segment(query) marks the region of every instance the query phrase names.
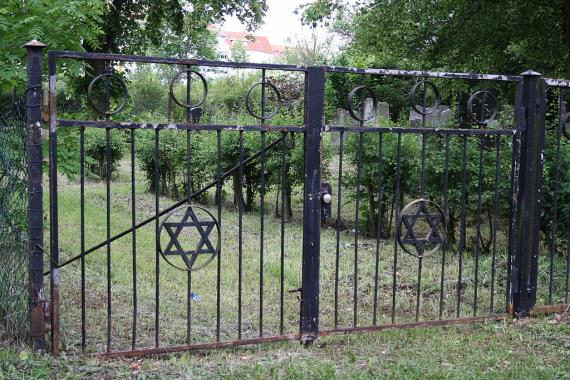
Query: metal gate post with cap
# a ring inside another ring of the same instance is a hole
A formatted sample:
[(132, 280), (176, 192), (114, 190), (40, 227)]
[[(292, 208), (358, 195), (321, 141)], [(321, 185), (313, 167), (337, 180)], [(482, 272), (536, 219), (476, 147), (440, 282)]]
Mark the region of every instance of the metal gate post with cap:
[(45, 343), (44, 296), (43, 289), (44, 285), (43, 266), (43, 200), (42, 171), (42, 148), (41, 125), (42, 118), (41, 107), (42, 80), (41, 76), (42, 70), (42, 50), (46, 45), (33, 39), (24, 46), (27, 50), (27, 79), (26, 102), (26, 124), (29, 130), (27, 135), (28, 185), (28, 227), (29, 249), (28, 254), (29, 264), (29, 296), (30, 334), (33, 350), (43, 350)]
[(305, 127), (304, 186), (303, 231), (302, 277), (300, 331), (302, 342), (309, 343), (318, 337), (319, 307), (320, 246), (321, 208), (321, 140), (324, 121), (324, 95), (325, 71), (323, 67), (309, 67), (306, 74), (306, 100)]
[(529, 315), (536, 301), (537, 279), (539, 244), (543, 161), (543, 154), (545, 134), (544, 121), (545, 94), (541, 74), (530, 70), (522, 73), (522, 101), (521, 118), (518, 128), (520, 128), (520, 152), (517, 203), (515, 244), (511, 270), (511, 298), (513, 315), (517, 317), (525, 317)]

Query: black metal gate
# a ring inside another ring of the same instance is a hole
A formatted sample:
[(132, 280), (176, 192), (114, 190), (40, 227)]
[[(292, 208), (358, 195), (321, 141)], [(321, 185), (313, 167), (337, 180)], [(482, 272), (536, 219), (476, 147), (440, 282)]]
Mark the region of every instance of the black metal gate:
[[(568, 251), (560, 253), (561, 229), (569, 226), (560, 200), (567, 195), (559, 187), (563, 166), (560, 137), (568, 137), (564, 98), (560, 93), (558, 136), (549, 241), (550, 270), (545, 284), (538, 280), (541, 221), (541, 198), (548, 86), (570, 87), (567, 81), (544, 80), (535, 72), (515, 76), (259, 64), (56, 51), (49, 52), (49, 250), (43, 242), (41, 117), (41, 43), (28, 43), (28, 118), (30, 133), (31, 324), (35, 348), (41, 348), (48, 330), (53, 354), (62, 349), (118, 355), (136, 355), (243, 345), (282, 340), (312, 341), (324, 335), (424, 325), (437, 325), (523, 316), (542, 310), (559, 310), (568, 299)], [(229, 72), (257, 73), (259, 78), (242, 98), (248, 114), (244, 123), (221, 124), (200, 114), (212, 80)], [(152, 70), (170, 70), (170, 83), (161, 84), (167, 94), (168, 120), (151, 121), (138, 114), (120, 116), (131, 105), (123, 71), (135, 72), (138, 64)], [(87, 86), (84, 114), (93, 115), (88, 121), (58, 112), (58, 71), (71, 68), (100, 68)], [(64, 184), (69, 195), (65, 211), (58, 206), (58, 134), (71, 130), (64, 138), (77, 140), (78, 183)], [(162, 142), (176, 134), (170, 144), (186, 146), (182, 155), (184, 190), (178, 201), (169, 201), (160, 195), (170, 146)], [(300, 124), (275, 119), (292, 102), (268, 76), (276, 72), (298, 77), (303, 89), (297, 98), (304, 112)], [(92, 130), (103, 130), (101, 189), (87, 179), (86, 140)], [(127, 181), (113, 182), (113, 138), (120, 132), (128, 144)], [(140, 141), (150, 141), (150, 181), (154, 194), (136, 192)], [(193, 144), (211, 144), (212, 177), (196, 170)], [(353, 121), (326, 120), (328, 94), (347, 96), (342, 106)], [(236, 213), (223, 212), (224, 182), (233, 178)], [(302, 227), (285, 223), (294, 191), (302, 195), (296, 205)], [(276, 218), (267, 214), (268, 178), (276, 179)], [(289, 178), (300, 145), (303, 177), (295, 186)], [(260, 196), (253, 213), (244, 212), (243, 188)], [(235, 142), (235, 163), (223, 168), (222, 145)], [(549, 290), (545, 308), (536, 307), (536, 293), (546, 284)], [(50, 301), (44, 304), (43, 275), (50, 275)], [(71, 210), (79, 214), (62, 225), (59, 213)], [(123, 207), (130, 220), (113, 217), (114, 209)], [(258, 177), (259, 188), (247, 188), (247, 176)], [(43, 254), (49, 252), (49, 269), (44, 270)], [(383, 112), (388, 106), (383, 99), (395, 102), (391, 111)], [(248, 136), (259, 136), (259, 145), (249, 142)], [(50, 322), (44, 323), (44, 309), (49, 310)], [(104, 215), (105, 223), (91, 222)]]

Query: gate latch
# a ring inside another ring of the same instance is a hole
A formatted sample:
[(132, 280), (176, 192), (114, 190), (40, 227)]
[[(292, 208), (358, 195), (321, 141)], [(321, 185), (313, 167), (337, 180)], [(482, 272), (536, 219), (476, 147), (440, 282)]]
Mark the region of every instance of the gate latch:
[(321, 222), (323, 223), (327, 220), (331, 218), (332, 198), (332, 186), (328, 183), (322, 183), (321, 188)]

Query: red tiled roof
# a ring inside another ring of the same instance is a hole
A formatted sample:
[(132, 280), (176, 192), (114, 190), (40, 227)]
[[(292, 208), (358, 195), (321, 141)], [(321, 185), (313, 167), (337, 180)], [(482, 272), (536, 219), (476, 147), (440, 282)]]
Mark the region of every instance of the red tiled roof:
[(245, 51), (257, 51), (269, 54), (273, 54), (276, 52), (281, 53), (285, 50), (283, 46), (273, 45), (270, 44), (268, 38), (265, 36), (254, 35), (246, 33), (238, 32), (220, 31), (219, 33), (220, 37), (225, 38), (225, 42), (229, 48), (232, 48), (235, 41), (240, 40), (245, 41)]
[(286, 46), (282, 45), (271, 45), (274, 52), (279, 53), (281, 53), (280, 54), (284, 52), (286, 48)]

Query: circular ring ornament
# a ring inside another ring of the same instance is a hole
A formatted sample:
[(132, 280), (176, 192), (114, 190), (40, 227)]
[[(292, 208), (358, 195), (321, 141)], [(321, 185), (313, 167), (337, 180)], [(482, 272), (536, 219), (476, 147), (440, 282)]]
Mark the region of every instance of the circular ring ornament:
[[(260, 120), (268, 120), (274, 117), (280, 110), (282, 106), (282, 98), (280, 93), (277, 87), (273, 84), (269, 82), (265, 81), (259, 81), (261, 82), (254, 83), (248, 90), (245, 98), (246, 108), (249, 114), (254, 117)], [(262, 90), (267, 86), (276, 94), (277, 100), (277, 106), (272, 112), (268, 113), (262, 112), (261, 115), (256, 114), (253, 107), (251, 96), (253, 91), (257, 86), (262, 86)]]
[[(116, 114), (120, 112), (125, 108), (128, 98), (128, 91), (126, 86), (124, 82), (118, 75), (111, 73), (105, 73), (99, 75), (93, 79), (90, 83), (88, 87), (87, 94), (88, 102), (91, 107), (99, 113), (104, 115), (109, 116)], [(108, 88), (110, 81), (114, 81), (118, 83), (120, 87), (121, 91), (121, 102), (118, 107), (113, 110), (104, 110), (99, 107), (93, 100), (93, 93), (95, 84), (100, 80), (105, 80), (105, 86)]]
[[(158, 248), (161, 255), (167, 263), (176, 268), (183, 271), (195, 271), (203, 268), (209, 264), (220, 252), (221, 242), (221, 235), (218, 221), (215, 218), (207, 209), (193, 205), (184, 205), (169, 212), (160, 224)], [(174, 259), (178, 255), (186, 266), (177, 265)], [(196, 263), (201, 256), (205, 256), (200, 263)], [(210, 238), (214, 233), (214, 239)]]
[[(410, 255), (419, 258), (427, 256), (434, 253), (445, 245), (447, 225), (445, 214), (439, 205), (432, 201), (421, 198), (413, 201), (405, 206), (398, 215), (396, 236), (398, 243), (403, 250)], [(419, 222), (421, 222), (427, 229), (420, 229)]]
[[(371, 89), (364, 85), (360, 85), (353, 88), (349, 93), (347, 97), (346, 109), (347, 109), (351, 117), (356, 120), (362, 122), (366, 122), (372, 120), (376, 116), (378, 105), (376, 94)], [(354, 97), (361, 90), (364, 94), (367, 92), (372, 100), (373, 103), (372, 110), (369, 117), (366, 118), (363, 112), (358, 113), (358, 111), (354, 110), (352, 106)]]
[[(485, 119), (481, 121), (476, 122), (481, 125), (486, 125), (495, 120), (498, 112), (498, 103), (496, 97), (490, 92), (485, 90), (481, 90), (477, 91), (470, 96), (467, 103), (467, 110), (469, 115), (473, 115), (473, 105), (476, 100), (479, 100), (485, 106), (489, 104), (491, 112), (489, 117), (486, 117), (486, 113), (484, 112)], [(491, 100), (490, 104), (485, 101), (488, 99)]]
[(565, 138), (569, 140), (570, 140), (570, 130), (569, 126), (570, 120), (570, 112), (561, 116), (562, 133)]
[[(175, 103), (181, 107), (187, 109), (191, 109), (196, 108), (203, 104), (207, 98), (208, 92), (208, 86), (206, 78), (200, 73), (194, 70), (186, 69), (178, 72), (175, 76), (171, 81), (169, 87), (169, 92), (170, 96)], [(202, 98), (196, 104), (180, 102), (176, 97), (174, 93), (174, 85), (177, 80), (184, 74), (188, 75), (191, 79), (191, 75), (195, 75), (199, 78), (202, 83), (204, 89)]]
[[(411, 107), (418, 113), (424, 115), (431, 114), (439, 107), (441, 103), (441, 99), (440, 94), (438, 89), (434, 83), (430, 81), (423, 80), (416, 83), (411, 89), (409, 95), (409, 102)], [(434, 103), (431, 107), (426, 107), (425, 105), (416, 103), (416, 100), (423, 86), (424, 91), (428, 91), (430, 88), (435, 96)]]

